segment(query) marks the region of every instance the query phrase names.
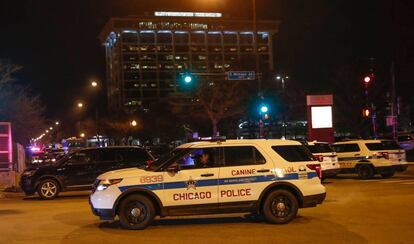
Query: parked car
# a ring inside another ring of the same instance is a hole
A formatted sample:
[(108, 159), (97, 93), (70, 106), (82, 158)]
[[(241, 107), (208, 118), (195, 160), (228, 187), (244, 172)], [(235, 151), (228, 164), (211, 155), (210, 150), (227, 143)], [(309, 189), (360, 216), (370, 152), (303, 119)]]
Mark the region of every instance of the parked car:
[(69, 154), (54, 162), (40, 165), (36, 165), (25, 170), (21, 177), (20, 184), (22, 189), (27, 195), (31, 195), (37, 192), (42, 199), (54, 199), (61, 191), (84, 190), (90, 190), (95, 179), (99, 175), (108, 171), (119, 169), (135, 167), (145, 167), (148, 161), (154, 160), (153, 156), (143, 148), (126, 146), (128, 147), (85, 148)]
[(93, 213), (104, 220), (112, 220), (118, 215), (122, 227), (129, 229), (143, 229), (150, 225), (155, 216), (170, 216), (210, 214), (244, 212), (259, 213), (271, 224), (286, 224), (296, 217), (299, 208), (314, 207), (324, 201), (326, 195), (326, 191), (320, 180), (320, 163), (313, 160), (311, 153), (299, 142), (287, 140), (221, 140), (216, 141), (195, 142), (183, 144), (145, 169), (133, 168), (108, 172), (99, 176), (95, 182), (90, 200)]
[(316, 159), (320, 162), (322, 171), (322, 179), (326, 179), (327, 178), (336, 176), (340, 171), (340, 166), (338, 162), (338, 158), (337, 154), (328, 143), (324, 142), (311, 141), (313, 142), (309, 142), (305, 143), (305, 145)]
[(406, 170), (408, 166), (406, 160), (406, 156), (405, 152), (395, 141), (389, 140), (356, 140), (352, 141), (337, 142), (332, 146), (337, 153), (339, 162), (341, 169), (341, 173), (356, 173), (363, 179), (370, 179), (376, 174), (380, 174), (382, 177), (387, 178), (392, 177), (396, 171), (402, 172)]
[(410, 150), (414, 149), (414, 139), (412, 135), (408, 134), (404, 135), (399, 135), (397, 138), (398, 143), (402, 148), (406, 150)]

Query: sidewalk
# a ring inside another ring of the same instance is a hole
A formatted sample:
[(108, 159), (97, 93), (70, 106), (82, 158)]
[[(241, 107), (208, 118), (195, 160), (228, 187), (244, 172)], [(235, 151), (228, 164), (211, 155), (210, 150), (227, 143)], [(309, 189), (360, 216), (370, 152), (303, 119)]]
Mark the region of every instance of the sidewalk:
[(7, 188), (0, 186), (0, 199), (5, 198), (22, 198), (26, 195), (22, 192), (20, 191), (16, 192), (8, 191), (5, 190), (9, 190)]

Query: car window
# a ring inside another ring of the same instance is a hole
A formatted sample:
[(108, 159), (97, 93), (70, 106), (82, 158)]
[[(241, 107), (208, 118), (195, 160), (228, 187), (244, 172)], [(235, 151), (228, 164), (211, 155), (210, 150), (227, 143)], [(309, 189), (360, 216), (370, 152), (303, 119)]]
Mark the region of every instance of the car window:
[(407, 135), (405, 136), (398, 136), (398, 141), (410, 141), (414, 139), (410, 136), (408, 135)]
[(266, 161), (262, 154), (253, 146), (234, 146), (230, 147), (223, 147), (224, 151), (224, 165), (227, 166), (234, 166), (253, 165), (262, 164), (266, 163)]
[(379, 143), (366, 143), (367, 148), (372, 151), (390, 150), (398, 150), (402, 148), (395, 142), (393, 141), (383, 141)]
[(313, 161), (313, 157), (309, 150), (304, 146), (300, 145), (284, 145), (282, 146), (272, 146), (272, 149), (288, 162), (298, 162), (309, 161)]
[(114, 148), (101, 148), (101, 149), (97, 151), (97, 157), (96, 161), (99, 163), (104, 162), (115, 162), (116, 160), (116, 149)]
[(329, 144), (325, 143), (316, 143), (313, 145), (306, 145), (306, 146), (312, 154), (313, 153), (326, 153), (333, 152), (333, 150), (330, 146)]
[(127, 148), (123, 149), (120, 149), (118, 152), (118, 156), (120, 161), (130, 163), (145, 163), (150, 160), (152, 160), (152, 158), (146, 150), (139, 148)]
[(67, 162), (69, 164), (74, 165), (89, 164), (94, 162), (96, 154), (95, 155), (95, 150), (87, 150), (83, 151), (80, 151), (75, 153), (70, 156)]
[(339, 144), (333, 145), (333, 149), (337, 152), (341, 153), (344, 152), (359, 152), (360, 150), (359, 145), (355, 143), (351, 143), (349, 144)]
[(192, 150), (188, 153), (178, 159), (175, 163), (179, 165), (180, 165), (181, 170), (190, 169), (204, 168), (208, 168), (217, 167), (218, 165), (218, 161), (216, 157), (218, 154), (218, 148), (198, 148)]

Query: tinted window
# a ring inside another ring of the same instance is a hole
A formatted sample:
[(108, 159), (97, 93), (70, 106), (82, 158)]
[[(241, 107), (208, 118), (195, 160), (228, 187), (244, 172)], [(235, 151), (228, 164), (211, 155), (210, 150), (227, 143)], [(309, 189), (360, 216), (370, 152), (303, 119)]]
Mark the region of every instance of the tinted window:
[(306, 145), (306, 146), (310, 151), (312, 153), (326, 153), (333, 152), (333, 149), (328, 145), (330, 144), (322, 143), (317, 143), (314, 145)]
[(294, 162), (313, 161), (313, 157), (309, 150), (304, 146), (300, 145), (288, 145), (284, 146), (272, 146), (272, 149), (287, 161), (292, 162)]
[(408, 136), (398, 136), (398, 141), (408, 141), (413, 140), (412, 137), (407, 135)]
[(336, 144), (338, 145), (333, 145), (333, 149), (337, 152), (359, 152), (360, 150), (358, 144)]
[(224, 147), (224, 151), (225, 165), (228, 166), (253, 165), (260, 164), (264, 164), (266, 161), (262, 154), (254, 147), (252, 146), (239, 146), (235, 147)]
[(83, 164), (87, 164), (92, 163), (95, 159), (96, 157), (95, 150), (83, 150), (85, 151), (81, 151), (74, 153), (71, 155), (69, 157), (68, 163), (69, 163), (73, 165)]
[(372, 151), (389, 150), (398, 150), (402, 148), (395, 142), (393, 141), (383, 141), (380, 143), (366, 143), (367, 148)]
[(149, 160), (153, 160), (152, 159), (148, 153), (143, 149), (135, 148), (127, 148), (123, 149), (119, 149), (118, 152), (118, 156), (119, 160), (124, 162), (139, 163), (145, 163)]
[(106, 148), (98, 151), (97, 156), (97, 161), (100, 162), (112, 162), (116, 161), (116, 149), (112, 148)]

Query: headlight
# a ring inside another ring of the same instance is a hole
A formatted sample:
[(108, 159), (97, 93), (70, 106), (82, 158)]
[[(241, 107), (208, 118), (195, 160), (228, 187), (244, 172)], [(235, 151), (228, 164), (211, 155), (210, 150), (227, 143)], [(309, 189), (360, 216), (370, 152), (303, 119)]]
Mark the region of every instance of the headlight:
[(104, 180), (100, 180), (100, 181), (96, 189), (98, 191), (102, 191), (108, 188), (109, 186), (120, 183), (123, 180), (121, 179), (106, 179)]

